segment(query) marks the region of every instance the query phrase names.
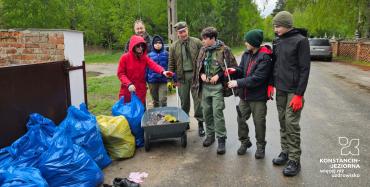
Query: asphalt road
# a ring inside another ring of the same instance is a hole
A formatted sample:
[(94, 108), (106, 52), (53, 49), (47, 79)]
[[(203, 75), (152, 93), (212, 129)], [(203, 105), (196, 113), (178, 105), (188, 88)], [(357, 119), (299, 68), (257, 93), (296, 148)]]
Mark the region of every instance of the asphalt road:
[[(130, 172), (147, 172), (149, 175), (141, 186), (291, 186), (370, 186), (370, 159), (370, 71), (353, 66), (344, 65), (340, 63), (318, 62), (312, 62), (309, 84), (305, 96), (305, 104), (301, 120), (302, 155), (301, 159), (302, 169), (298, 176), (292, 177), (283, 177), (282, 172), (283, 167), (272, 166), (272, 159), (280, 153), (279, 125), (275, 101), (268, 101), (267, 128), (266, 138), (267, 142), (265, 159), (257, 161), (254, 157), (255, 147), (254, 128), (252, 120), (248, 121), (251, 133), (251, 138), (253, 145), (246, 155), (238, 156), (236, 152), (240, 144), (237, 135), (237, 128), (235, 102), (233, 97), (226, 98), (226, 107), (224, 111), (228, 135), (225, 155), (216, 155), (217, 143), (207, 148), (202, 147), (203, 138), (198, 137), (196, 121), (191, 117), (191, 128), (188, 132), (188, 144), (187, 148), (182, 148), (179, 140), (157, 142), (152, 144), (150, 152), (145, 152), (143, 148), (137, 150), (133, 158), (120, 161), (114, 161), (109, 167), (104, 170), (106, 183), (110, 183), (114, 177), (127, 177)], [(339, 145), (339, 137), (346, 137), (349, 141), (353, 139), (349, 147), (342, 150), (343, 146)], [(176, 106), (176, 100), (175, 96), (169, 96), (169, 106)], [(356, 138), (359, 142), (359, 146), (355, 148)], [(344, 165), (343, 161), (350, 162)], [(350, 155), (343, 155), (350, 152)]]

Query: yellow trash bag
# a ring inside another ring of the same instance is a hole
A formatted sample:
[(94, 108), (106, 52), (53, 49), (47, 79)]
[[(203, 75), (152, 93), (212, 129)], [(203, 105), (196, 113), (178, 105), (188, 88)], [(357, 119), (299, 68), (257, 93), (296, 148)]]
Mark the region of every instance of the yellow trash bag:
[(135, 149), (135, 138), (132, 134), (128, 123), (125, 117), (121, 116), (115, 117), (111, 116), (100, 115), (96, 117), (103, 139), (104, 145), (112, 159), (130, 158), (134, 155)]

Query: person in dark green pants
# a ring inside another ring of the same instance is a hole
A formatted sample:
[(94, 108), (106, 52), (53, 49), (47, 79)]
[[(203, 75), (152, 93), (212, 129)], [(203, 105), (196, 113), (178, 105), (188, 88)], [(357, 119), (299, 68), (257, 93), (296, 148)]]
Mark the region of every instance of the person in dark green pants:
[(280, 124), (281, 148), (281, 152), (278, 157), (273, 159), (273, 165), (283, 165), (287, 164), (282, 173), (286, 176), (294, 176), (298, 174), (301, 168), (300, 160), (301, 152), (301, 148), (300, 127), (299, 123), (304, 102), (304, 98), (303, 97), (307, 86), (310, 70), (310, 52), (309, 43), (307, 37), (307, 30), (295, 28), (293, 26), (293, 17), (288, 11), (280, 11), (273, 19), (274, 30), (277, 36), (277, 37), (273, 42), (273, 61), (274, 65), (273, 78), (271, 82), (271, 87), (275, 85), (276, 91), (276, 101)]
[(235, 58), (232, 54), (230, 48), (226, 46), (223, 42), (217, 39), (218, 31), (213, 27), (208, 27), (202, 30), (201, 35), (203, 39), (202, 41), (204, 46), (201, 49), (198, 57), (196, 75), (193, 80), (193, 86), (196, 91), (196, 94), (202, 95), (202, 100), (203, 114), (206, 125), (206, 138), (203, 143), (204, 148), (213, 144), (216, 136), (218, 140), (217, 154), (224, 154), (226, 150), (225, 145), (227, 135), (223, 111), (225, 107), (224, 98), (224, 82), (228, 79), (224, 77), (224, 72), (226, 69), (224, 62), (226, 61), (228, 67), (236, 67), (237, 65)]
[(266, 129), (266, 120), (267, 108), (266, 103), (268, 99), (267, 90), (272, 68), (272, 64), (271, 59), (272, 51), (268, 48), (264, 46), (260, 47), (263, 40), (263, 31), (258, 29), (249, 31), (245, 34), (244, 39), (247, 50), (243, 54), (239, 67), (235, 70), (234, 68), (228, 68), (229, 74), (237, 73), (237, 79), (229, 82), (228, 85), (231, 88), (238, 88), (238, 94), (240, 98), (239, 106), (241, 115), (237, 117), (238, 125), (238, 134), (241, 145), (237, 152), (240, 155), (244, 155), (248, 148), (252, 146), (252, 144), (248, 135), (249, 131), (248, 125), (246, 122), (252, 114), (255, 128), (257, 150), (255, 153), (255, 159), (263, 159), (265, 155), (265, 147), (266, 143), (265, 139)]
[(178, 86), (179, 94), (181, 102), (181, 107), (188, 115), (190, 110), (190, 92), (193, 98), (194, 108), (194, 116), (198, 122), (198, 133), (200, 137), (205, 135), (203, 124), (203, 117), (201, 105), (201, 98), (197, 95), (191, 87), (193, 80), (194, 75), (196, 67), (196, 61), (197, 57), (202, 46), (202, 42), (197, 38), (189, 36), (188, 26), (187, 26), (186, 22), (179, 22), (174, 25), (177, 32), (179, 39), (172, 44), (169, 49), (169, 60), (168, 64), (169, 70), (176, 73), (176, 86)]

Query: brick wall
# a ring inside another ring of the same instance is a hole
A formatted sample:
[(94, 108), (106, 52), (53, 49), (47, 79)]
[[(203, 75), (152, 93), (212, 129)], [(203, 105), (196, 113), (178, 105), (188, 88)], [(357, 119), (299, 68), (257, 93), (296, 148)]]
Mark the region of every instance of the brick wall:
[(7, 30), (0, 30), (0, 66), (6, 66), (23, 64), (27, 64), (40, 63), (54, 61), (64, 60), (64, 36), (62, 31), (52, 31), (48, 30), (44, 31), (40, 30), (27, 30), (23, 31)]
[(370, 63), (370, 42), (363, 42), (343, 41), (332, 41), (331, 44), (333, 51), (333, 55), (336, 56), (341, 56), (350, 57), (354, 60), (358, 60), (365, 61)]

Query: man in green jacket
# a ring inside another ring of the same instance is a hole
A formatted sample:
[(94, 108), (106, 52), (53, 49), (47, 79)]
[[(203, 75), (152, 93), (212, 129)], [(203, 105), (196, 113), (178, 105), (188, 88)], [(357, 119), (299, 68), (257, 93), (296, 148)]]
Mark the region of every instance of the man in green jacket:
[(186, 22), (178, 22), (175, 26), (179, 39), (174, 42), (170, 47), (169, 52), (169, 71), (175, 72), (177, 81), (176, 85), (179, 87), (179, 92), (181, 103), (181, 107), (188, 115), (190, 110), (190, 91), (192, 96), (194, 105), (194, 117), (197, 119), (199, 128), (198, 131), (199, 136), (204, 136), (205, 134), (203, 123), (203, 117), (200, 97), (194, 93), (194, 91), (191, 87), (192, 83), (192, 79), (194, 75), (196, 67), (196, 61), (199, 51), (202, 46), (202, 42), (198, 39), (190, 36)]

